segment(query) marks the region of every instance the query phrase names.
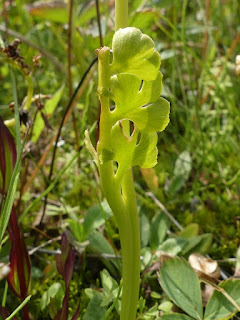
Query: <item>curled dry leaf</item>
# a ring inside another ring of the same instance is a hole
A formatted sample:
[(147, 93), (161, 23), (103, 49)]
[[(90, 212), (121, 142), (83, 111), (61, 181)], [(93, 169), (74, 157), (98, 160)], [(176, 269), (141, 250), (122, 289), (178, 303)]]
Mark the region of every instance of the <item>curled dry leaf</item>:
[[(203, 256), (198, 253), (194, 253), (189, 256), (188, 262), (189, 260), (189, 263), (198, 275), (199, 276), (209, 281), (216, 283), (217, 281), (220, 277), (220, 269), (217, 262), (210, 258), (207, 258)], [(202, 299), (204, 308), (207, 304), (215, 289), (212, 285), (208, 284), (204, 284), (204, 286), (202, 289)]]
[(215, 288), (209, 284), (205, 284), (203, 288), (202, 289), (202, 302), (204, 307), (206, 307), (207, 304), (209, 300), (214, 292)]
[(196, 271), (199, 276), (209, 279), (209, 277), (215, 279), (219, 279), (220, 277), (220, 269), (217, 262), (211, 259), (212, 258), (207, 258), (198, 253), (194, 253), (190, 255), (188, 260), (193, 269)]

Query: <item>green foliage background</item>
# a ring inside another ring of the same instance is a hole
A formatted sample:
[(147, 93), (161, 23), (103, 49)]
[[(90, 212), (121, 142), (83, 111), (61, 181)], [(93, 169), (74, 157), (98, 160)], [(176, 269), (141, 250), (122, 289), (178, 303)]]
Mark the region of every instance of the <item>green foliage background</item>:
[[(198, 224), (196, 234), (192, 230), (191, 238), (211, 233), (213, 238), (205, 247), (200, 247), (199, 252), (210, 254), (213, 258), (223, 260), (236, 255), (240, 237), (240, 176), (239, 172), (240, 152), (240, 79), (235, 72), (235, 56), (240, 53), (240, 3), (236, 0), (195, 1), (180, 0), (156, 0), (148, 1), (132, 0), (129, 4), (129, 25), (140, 29), (153, 38), (162, 58), (163, 89), (162, 96), (171, 102), (170, 124), (159, 136), (159, 152), (158, 163), (153, 170), (143, 171), (136, 167), (134, 171), (135, 183), (140, 211), (140, 221), (142, 233), (142, 272), (155, 260), (154, 253), (168, 236), (168, 243), (163, 246), (167, 250), (188, 257), (192, 242), (185, 236), (178, 235), (179, 230), (165, 218), (146, 192), (152, 192), (183, 227), (193, 223)], [(119, 283), (120, 262), (116, 259), (110, 260), (97, 257), (103, 253), (119, 254), (119, 242), (115, 222), (106, 204), (101, 204), (103, 199), (99, 184), (97, 171), (87, 150), (82, 148), (79, 156), (50, 192), (43, 232), (33, 231), (42, 206), (39, 200), (23, 218), (24, 229), (29, 249), (57, 236), (67, 229), (81, 253), (79, 257), (71, 286), (70, 308), (74, 311), (81, 296), (81, 318), (88, 319), (84, 314), (89, 301), (84, 288), (102, 288), (100, 273), (105, 267)], [(48, 119), (49, 128), (46, 124), (38, 139), (29, 140), (22, 161), (22, 170), (19, 189), (31, 175), (43, 153), (58, 128), (69, 100), (67, 69), (68, 29), (68, 17), (67, 4), (58, 7), (58, 2), (54, 2), (52, 10), (46, 0), (38, 11), (30, 10), (33, 1), (16, 0), (7, 5), (7, 1), (1, 2), (0, 40), (1, 47), (13, 41), (20, 33), (22, 41), (20, 54), (33, 69), (33, 56), (40, 55), (34, 44), (43, 49), (40, 64), (33, 72), (34, 95), (49, 95), (41, 100), (46, 104), (42, 111)], [(95, 50), (100, 47), (95, 2), (74, 0), (71, 63), (72, 84), (74, 89), (91, 62), (96, 56)], [(74, 110), (76, 131), (70, 118), (63, 128), (60, 145), (57, 150), (57, 156), (53, 178), (73, 157), (77, 148), (76, 132), (81, 146), (84, 138), (84, 130), (96, 125), (90, 137), (96, 141), (99, 104), (97, 94), (97, 72), (95, 71)], [(59, 282), (64, 291), (63, 281), (56, 271), (54, 253), (60, 245), (54, 240), (47, 248), (49, 252), (39, 252), (32, 255), (32, 278), (30, 310), (37, 319), (49, 319), (48, 308), (41, 310), (41, 297), (54, 283)], [(139, 309), (139, 319), (157, 319), (156, 312), (151, 315), (151, 308), (167, 300), (158, 284), (156, 275), (143, 273)], [(9, 104), (13, 101), (11, 80), (8, 61), (0, 54), (0, 116), (7, 120), (13, 117)], [(51, 158), (50, 153), (45, 163), (21, 200), (19, 208), (21, 214), (46, 188)], [(114, 30), (114, 7), (112, 1), (100, 1), (101, 25), (104, 45), (110, 46)], [(18, 98), (20, 108), (27, 91), (27, 82), (21, 72), (15, 70)], [(34, 121), (41, 116), (33, 102), (27, 116), (34, 127)], [(8, 261), (9, 243), (7, 239), (0, 254), (0, 261)], [(103, 295), (94, 300), (106, 301), (103, 310), (112, 302), (105, 290)], [(19, 304), (9, 291), (7, 303), (13, 309)], [(234, 272), (234, 265), (223, 264), (223, 269), (230, 275)], [(0, 297), (3, 292), (4, 281), (0, 281)], [(117, 308), (108, 319), (116, 319)], [(90, 211), (94, 217), (85, 223)], [(63, 295), (60, 290), (58, 294), (60, 303)], [(22, 123), (22, 132), (27, 131)]]

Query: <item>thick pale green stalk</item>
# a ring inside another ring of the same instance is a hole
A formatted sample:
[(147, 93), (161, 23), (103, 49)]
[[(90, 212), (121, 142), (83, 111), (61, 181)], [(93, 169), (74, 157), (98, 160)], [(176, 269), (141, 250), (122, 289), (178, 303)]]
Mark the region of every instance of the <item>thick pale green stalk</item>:
[[(110, 86), (110, 71), (109, 58), (110, 52), (108, 48), (104, 47), (98, 52), (99, 62), (99, 86), (98, 91), (101, 104), (100, 133), (100, 137), (97, 149), (101, 181), (102, 187), (106, 198), (116, 217), (118, 225), (120, 237), (122, 256), (122, 268), (123, 286), (122, 303), (120, 320), (136, 320), (136, 312), (139, 293), (140, 277), (140, 237), (138, 216), (135, 192), (133, 183), (132, 170), (130, 169), (120, 181), (116, 179), (112, 161), (105, 161), (104, 156), (104, 149), (107, 149), (110, 143), (111, 131), (113, 123), (111, 121), (109, 105), (109, 98), (104, 95), (104, 90), (108, 90)], [(128, 0), (115, 0), (115, 30), (127, 27), (128, 21)], [(123, 121), (124, 132), (129, 134), (129, 121)]]
[[(102, 187), (106, 198), (117, 219), (120, 237), (122, 254), (122, 263), (123, 289), (121, 313), (121, 320), (136, 320), (136, 311), (139, 292), (140, 272), (140, 245), (139, 226), (137, 209), (135, 193), (133, 185), (132, 171), (130, 170), (126, 173), (122, 181), (118, 181), (114, 174), (114, 170), (112, 161), (104, 161), (104, 149), (107, 149), (110, 142), (111, 130), (113, 124), (110, 117), (109, 100), (103, 93), (105, 89), (109, 88), (110, 76), (109, 72), (110, 68), (109, 63), (109, 48), (104, 47), (98, 52), (99, 62), (99, 84), (98, 91), (101, 104), (100, 133), (100, 137), (97, 149), (101, 181)], [(129, 131), (129, 121), (124, 124), (125, 128), (125, 132)]]
[(121, 28), (126, 28), (128, 25), (128, 0), (115, 0), (115, 31), (116, 31)]
[[(137, 206), (136, 202), (136, 198), (133, 181), (132, 170), (130, 169), (125, 175), (122, 186), (122, 194), (127, 208), (128, 214), (128, 222), (126, 222), (130, 224), (130, 234), (128, 234), (128, 247), (131, 242), (132, 253), (128, 252), (125, 254), (129, 255), (125, 258), (131, 260), (131, 265), (128, 269), (123, 267), (123, 294), (122, 301), (121, 320), (132, 320), (136, 319), (136, 312), (138, 299), (139, 295), (140, 275), (140, 238), (139, 223)], [(128, 0), (115, 0), (115, 32), (120, 28), (128, 27)], [(129, 122), (124, 120), (123, 124), (125, 132), (129, 132)], [(128, 296), (128, 291), (132, 292), (130, 296)], [(129, 306), (125, 309), (126, 304)], [(125, 282), (124, 277), (126, 280)], [(122, 249), (123, 252), (123, 246)]]
[[(128, 252), (126, 253), (127, 255), (126, 259), (132, 260), (129, 268), (124, 269), (124, 264), (123, 266), (123, 293), (122, 302), (121, 319), (124, 320), (124, 319), (135, 320), (136, 318), (136, 312), (139, 294), (140, 276), (140, 238), (139, 223), (135, 192), (133, 182), (132, 170), (130, 169), (125, 175), (123, 181), (122, 190), (124, 201), (126, 205), (128, 213), (127, 222), (130, 228), (130, 233), (126, 236), (128, 237), (127, 244), (127, 249), (131, 242), (132, 253)], [(127, 286), (132, 293), (128, 296), (124, 291)], [(125, 304), (128, 304), (128, 313), (126, 313), (125, 308)], [(124, 276), (127, 279), (124, 282)]]
[[(135, 191), (133, 181), (132, 170), (130, 169), (124, 176), (122, 187), (122, 193), (127, 210), (127, 222), (130, 228), (130, 232), (127, 236), (126, 243), (127, 243), (126, 254), (125, 258), (123, 256), (123, 294), (122, 299), (121, 320), (132, 320), (136, 319), (136, 312), (139, 293), (140, 277), (140, 236), (138, 214)], [(128, 0), (115, 0), (115, 32), (120, 28), (124, 28), (128, 26)], [(129, 122), (124, 120), (123, 124), (125, 132), (129, 132)], [(132, 262), (125, 267), (124, 264), (125, 259)], [(125, 252), (125, 247), (124, 249), (122, 241), (122, 256)]]

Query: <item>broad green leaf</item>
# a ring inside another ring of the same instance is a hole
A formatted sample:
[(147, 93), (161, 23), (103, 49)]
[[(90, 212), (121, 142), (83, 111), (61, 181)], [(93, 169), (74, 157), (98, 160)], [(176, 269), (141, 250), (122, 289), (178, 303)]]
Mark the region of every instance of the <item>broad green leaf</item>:
[(120, 29), (114, 34), (112, 47), (113, 53), (112, 74), (125, 73), (136, 75), (138, 77), (143, 80), (151, 81), (155, 79), (157, 76), (160, 65), (160, 54), (154, 50), (154, 43), (152, 39), (148, 36), (144, 34), (138, 29), (131, 27), (128, 28)]
[[(237, 309), (227, 297), (222, 293), (216, 290), (215, 290), (208, 303), (206, 307), (204, 318), (204, 320), (215, 320), (228, 319), (232, 317), (237, 311)], [(224, 281), (218, 286), (223, 289), (224, 289), (233, 300), (239, 305), (240, 303), (240, 280), (238, 279), (234, 280), (230, 279), (225, 281)]]
[(169, 254), (176, 255), (183, 251), (183, 250), (186, 246), (188, 243), (189, 242), (185, 239), (177, 238), (170, 238), (172, 239), (168, 239), (161, 244), (157, 249), (158, 251), (162, 251)]
[(171, 311), (174, 305), (172, 302), (168, 301), (163, 301), (158, 307), (158, 309), (167, 313)]
[[(63, 92), (64, 86), (62, 86), (54, 95), (53, 97), (46, 102), (43, 113), (44, 112), (46, 115), (48, 119), (52, 114), (57, 106), (61, 98)], [(38, 112), (34, 124), (32, 136), (32, 141), (36, 143), (41, 133), (44, 128), (45, 124), (40, 112)]]
[(84, 241), (86, 237), (85, 236), (85, 231), (82, 223), (79, 221), (68, 219), (69, 226), (71, 230), (71, 231), (75, 238), (78, 242), (82, 242)]
[(195, 319), (203, 319), (203, 309), (202, 304), (201, 291), (199, 282), (198, 278), (196, 274), (187, 262), (177, 257), (171, 258), (164, 262), (160, 270), (160, 282), (163, 289), (173, 301), (179, 307), (189, 315)]
[(99, 320), (103, 316), (106, 311), (106, 309), (102, 304), (103, 299), (102, 295), (96, 293), (90, 301), (87, 307), (86, 312), (83, 317), (83, 320)]
[(40, 309), (43, 310), (50, 304), (50, 300), (55, 297), (56, 297), (58, 301), (61, 301), (64, 295), (64, 291), (60, 283), (57, 282), (55, 283), (49, 287), (49, 289), (43, 293), (43, 294), (40, 301)]
[(182, 188), (184, 184), (188, 179), (191, 172), (192, 166), (192, 162), (190, 153), (187, 151), (183, 151), (179, 156), (177, 160), (176, 161), (173, 173), (173, 178), (171, 183), (169, 187), (169, 192), (174, 194), (175, 193)]
[[(107, 306), (113, 302), (117, 297), (119, 293), (119, 286), (116, 280), (115, 280), (110, 276), (109, 272), (105, 269), (101, 272), (101, 280), (104, 291), (103, 292), (103, 297), (104, 295), (103, 301), (101, 305), (103, 306)], [(119, 308), (120, 310), (120, 301), (118, 301), (117, 311)]]
[(99, 205), (96, 205), (91, 208), (90, 208), (85, 217), (83, 224), (84, 230), (86, 235), (87, 235), (92, 231), (98, 228), (104, 224), (107, 219), (108, 219), (112, 212), (107, 202), (103, 202)]
[[(90, 251), (97, 254), (106, 254), (115, 255), (115, 252), (113, 248), (107, 240), (101, 233), (97, 231), (93, 231), (89, 236), (88, 238), (90, 242), (88, 249)], [(116, 270), (114, 269), (119, 269), (120, 265), (120, 261), (117, 259), (111, 259), (113, 260), (107, 259), (102, 259), (103, 262), (113, 275)], [(114, 264), (115, 268), (113, 268)]]
[(182, 176), (174, 176), (172, 180), (171, 181), (168, 191), (173, 195), (174, 194), (182, 188), (185, 182), (184, 177)]
[(171, 314), (166, 314), (161, 317), (160, 319), (165, 320), (190, 320), (194, 319), (186, 315), (177, 313), (169, 313)]
[(190, 254), (195, 252), (203, 254), (205, 254), (210, 251), (209, 250), (211, 246), (212, 242), (212, 234), (208, 233), (201, 235), (191, 238), (188, 239), (188, 244), (187, 244), (182, 252), (183, 255), (190, 255)]
[(151, 318), (151, 320), (154, 319), (161, 319), (156, 317), (159, 315), (158, 304), (155, 304), (154, 306), (149, 309), (148, 310), (148, 311), (144, 313), (144, 319), (150, 320)]
[(89, 235), (90, 247), (91, 251), (99, 254), (104, 253), (115, 255), (115, 253), (112, 247), (105, 237), (99, 232), (98, 231), (94, 231)]
[(167, 233), (167, 231), (169, 227), (169, 220), (165, 214), (163, 213), (157, 213), (153, 218), (151, 222), (150, 237), (150, 245), (152, 249), (156, 249), (163, 241), (164, 240)]
[(184, 238), (191, 238), (198, 235), (199, 231), (199, 225), (195, 223), (193, 223), (189, 224), (186, 228), (185, 227), (182, 231), (178, 232), (178, 236)]
[(118, 289), (118, 283), (110, 276), (109, 272), (105, 269), (100, 273), (101, 275), (101, 280), (103, 288), (104, 289), (106, 294), (113, 294), (113, 291), (116, 291), (116, 295), (117, 295)]
[(189, 178), (189, 175), (191, 171), (192, 166), (192, 162), (190, 153), (187, 151), (183, 151), (179, 156), (177, 160), (176, 161), (173, 174), (175, 175), (173, 176), (183, 176), (185, 181)]

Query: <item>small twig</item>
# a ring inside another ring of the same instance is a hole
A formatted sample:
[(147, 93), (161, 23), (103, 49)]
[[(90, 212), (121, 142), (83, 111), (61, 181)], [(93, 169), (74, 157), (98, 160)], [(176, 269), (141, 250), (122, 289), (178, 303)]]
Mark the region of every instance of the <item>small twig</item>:
[[(54, 238), (53, 238), (47, 241), (36, 247), (31, 249), (28, 251), (29, 255), (33, 255), (36, 252), (41, 250), (39, 249), (41, 249), (50, 244), (53, 242), (55, 242), (61, 240), (61, 236), (59, 236)], [(60, 253), (60, 250), (59, 251)]]
[(36, 253), (36, 252), (41, 253), (47, 254), (50, 255), (56, 255), (61, 254), (61, 250), (60, 249), (58, 250), (52, 250), (39, 248), (38, 250), (34, 251), (34, 249), (32, 249), (29, 251), (29, 255), (32, 255)]
[(66, 71), (64, 67), (57, 58), (42, 48), (23, 36), (23, 35), (13, 30), (7, 28), (1, 25), (0, 26), (0, 31), (7, 33), (12, 36), (17, 38), (31, 47), (35, 49), (50, 60), (57, 68), (57, 69), (66, 74)]
[(146, 192), (145, 194), (149, 197), (153, 199), (153, 200), (157, 205), (168, 217), (181, 232), (183, 229), (183, 228), (178, 222), (169, 212), (163, 204), (156, 198), (152, 192)]
[[(101, 253), (103, 254), (86, 254), (86, 258), (93, 259), (98, 259), (115, 260), (120, 260), (123, 258), (119, 255), (110, 254), (106, 253)], [(32, 255), (37, 252), (52, 255), (57, 255), (61, 253), (61, 250), (54, 250), (44, 249), (40, 246), (44, 246), (48, 244), (47, 242), (35, 248), (31, 249), (28, 251), (29, 255)], [(54, 239), (60, 240), (61, 238), (62, 237), (57, 237), (60, 239), (55, 238), (51, 240), (55, 240)], [(143, 259), (142, 255), (140, 258), (141, 262)], [(50, 241), (49, 239), (48, 243)]]
[(214, 260), (219, 263), (223, 263), (236, 262), (237, 260), (237, 258), (228, 258), (226, 259)]

